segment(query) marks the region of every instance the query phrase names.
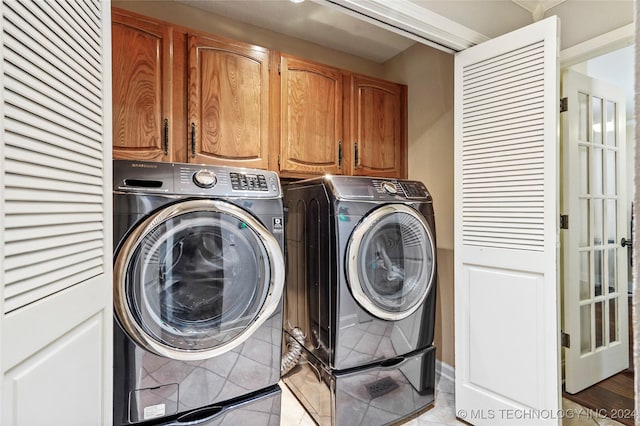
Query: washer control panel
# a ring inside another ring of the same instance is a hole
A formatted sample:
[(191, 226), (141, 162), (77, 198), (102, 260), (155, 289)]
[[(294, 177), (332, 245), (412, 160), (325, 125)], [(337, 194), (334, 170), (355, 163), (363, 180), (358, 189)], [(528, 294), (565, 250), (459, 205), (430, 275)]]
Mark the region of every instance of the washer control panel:
[(266, 176), (263, 174), (247, 174), (243, 173), (231, 172), (230, 174), (230, 178), (233, 190), (248, 191), (268, 191), (269, 187)]
[(114, 160), (114, 190), (132, 192), (138, 192), (193, 195), (262, 198), (278, 198), (282, 196), (281, 186), (277, 173), (268, 170), (182, 163), (169, 163)]

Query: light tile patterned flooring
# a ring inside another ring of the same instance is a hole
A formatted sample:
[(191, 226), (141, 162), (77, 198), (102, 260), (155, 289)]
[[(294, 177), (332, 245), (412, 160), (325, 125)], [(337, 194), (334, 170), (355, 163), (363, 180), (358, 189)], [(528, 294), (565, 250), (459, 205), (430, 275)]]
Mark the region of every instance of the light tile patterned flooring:
[[(442, 426), (463, 425), (466, 424), (457, 420), (455, 414), (454, 385), (452, 381), (438, 377), (437, 382), (436, 398), (434, 407), (423, 413), (419, 417), (411, 419), (403, 423), (403, 426)], [(598, 415), (571, 401), (563, 399), (563, 411), (564, 415), (563, 426), (624, 426), (620, 423)], [(315, 426), (314, 422), (285, 384), (280, 381), (280, 386), (282, 390), (282, 401), (281, 426)]]

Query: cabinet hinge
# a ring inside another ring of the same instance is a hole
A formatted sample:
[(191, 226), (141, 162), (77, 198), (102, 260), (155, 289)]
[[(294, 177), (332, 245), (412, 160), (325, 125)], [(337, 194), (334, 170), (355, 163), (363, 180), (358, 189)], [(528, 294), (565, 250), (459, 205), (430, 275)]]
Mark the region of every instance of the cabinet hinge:
[(281, 65), (282, 64), (278, 63), (277, 68), (278, 74), (281, 75)]
[(566, 112), (568, 109), (568, 98), (566, 97), (560, 99), (560, 112)]
[(562, 331), (561, 332), (561, 346), (563, 347), (570, 348), (570, 335)]
[(278, 169), (280, 169), (280, 163), (281, 165), (280, 159), (280, 155), (278, 155), (277, 160)]
[(342, 142), (340, 139), (338, 142), (338, 168), (341, 168), (343, 154), (342, 149)]
[(560, 229), (569, 229), (569, 220), (568, 215), (560, 215)]

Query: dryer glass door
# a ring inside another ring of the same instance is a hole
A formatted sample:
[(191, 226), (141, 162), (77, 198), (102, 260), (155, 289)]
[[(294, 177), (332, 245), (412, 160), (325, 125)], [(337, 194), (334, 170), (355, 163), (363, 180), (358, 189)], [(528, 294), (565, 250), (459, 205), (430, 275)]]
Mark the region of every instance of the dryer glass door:
[(127, 240), (117, 258), (115, 272), (116, 286), (114, 295), (116, 314), (126, 330), (142, 345), (156, 353), (176, 359), (202, 359), (230, 349), (240, 343), (275, 310), (282, 292), (283, 263), (280, 247), (271, 234), (253, 217), (231, 204), (209, 200), (196, 200), (178, 204), (153, 216), (138, 228)]
[(397, 320), (407, 317), (418, 309), (424, 301), (435, 278), (434, 239), (425, 218), (417, 211), (405, 205), (393, 204), (378, 208), (365, 217), (354, 229), (347, 250), (347, 275), (350, 289), (358, 303), (374, 316), (389, 320)]

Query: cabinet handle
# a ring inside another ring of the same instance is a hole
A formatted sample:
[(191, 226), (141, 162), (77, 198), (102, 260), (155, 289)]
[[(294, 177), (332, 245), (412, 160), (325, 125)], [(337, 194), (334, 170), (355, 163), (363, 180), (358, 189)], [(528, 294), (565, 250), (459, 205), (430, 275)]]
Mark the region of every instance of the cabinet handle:
[(355, 167), (358, 167), (359, 165), (359, 158), (358, 143), (355, 143), (354, 146), (354, 157)]
[(196, 127), (194, 123), (191, 123), (191, 156), (194, 157), (195, 157), (196, 153)]
[(169, 126), (168, 119), (165, 118), (164, 123), (164, 155), (168, 155), (169, 149)]
[(343, 154), (342, 149), (342, 142), (340, 139), (338, 142), (338, 168), (341, 168)]

